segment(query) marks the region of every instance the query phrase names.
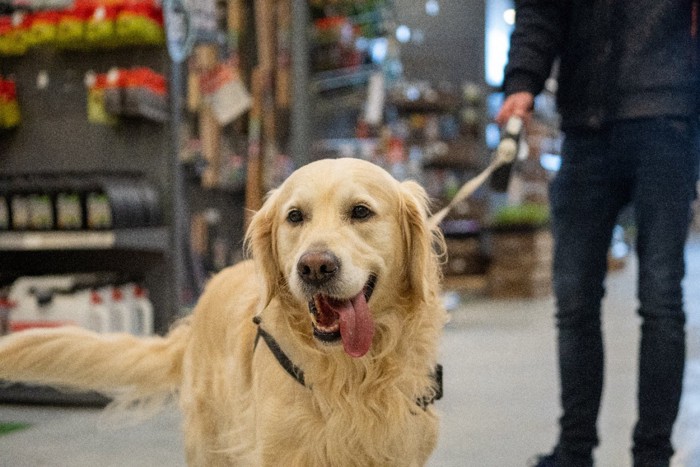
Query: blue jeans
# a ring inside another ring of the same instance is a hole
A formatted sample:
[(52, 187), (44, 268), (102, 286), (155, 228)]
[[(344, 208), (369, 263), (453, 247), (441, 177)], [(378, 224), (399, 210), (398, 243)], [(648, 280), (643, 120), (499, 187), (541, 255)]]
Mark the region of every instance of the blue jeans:
[(667, 466), (673, 451), (670, 439), (680, 400), (685, 358), (685, 318), (681, 283), (685, 273), (684, 250), (698, 170), (697, 124), (694, 119), (655, 118), (619, 122), (596, 131), (568, 132), (562, 150), (562, 166), (550, 186), (553, 234), (555, 239), (553, 273), (557, 312), (558, 343), (562, 414), (560, 421), (560, 437), (557, 449), (561, 466), (591, 465), (593, 448), (598, 444), (596, 425), (603, 386), (604, 352), (601, 325), (601, 301), (604, 295), (608, 248), (618, 215), (625, 206), (632, 204), (637, 229), (636, 250), (639, 261), (638, 296), (640, 304), (638, 312), (642, 319), (639, 355), (638, 418), (633, 437), (633, 455), (636, 467)]

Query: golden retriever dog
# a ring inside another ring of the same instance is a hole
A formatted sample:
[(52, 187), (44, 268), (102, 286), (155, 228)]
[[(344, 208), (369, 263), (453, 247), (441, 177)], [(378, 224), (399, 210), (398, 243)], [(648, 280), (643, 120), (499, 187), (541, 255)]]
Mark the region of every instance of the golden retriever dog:
[(427, 199), (424, 191), (416, 182), (398, 182), (381, 168), (357, 158), (315, 161), (294, 172), (279, 188), (275, 189), (252, 219), (245, 240), (253, 259), (230, 267), (212, 278), (191, 316), (181, 321), (164, 337), (139, 338), (126, 334), (99, 334), (76, 328), (25, 331), (0, 338), (0, 379), (98, 391), (128, 404), (177, 396), (183, 414), (187, 462), (194, 466), (417, 466), (425, 464), (437, 442), (438, 419), (432, 403), (440, 390), (436, 375), (439, 338), (446, 320), (439, 289), (442, 236), (427, 224)]

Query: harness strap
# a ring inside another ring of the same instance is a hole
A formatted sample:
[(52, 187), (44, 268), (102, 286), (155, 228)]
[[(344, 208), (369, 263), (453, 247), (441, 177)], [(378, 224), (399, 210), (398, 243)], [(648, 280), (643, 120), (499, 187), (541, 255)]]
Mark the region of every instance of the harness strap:
[(256, 349), (260, 338), (262, 338), (276, 359), (287, 373), (303, 386), (306, 386), (303, 370), (296, 366), (282, 350), (276, 340), (259, 325), (261, 321), (259, 317), (255, 316), (253, 320), (258, 327), (257, 333), (254, 344), (254, 350)]
[(432, 396), (424, 396), (416, 400), (417, 405), (423, 409), (423, 410), (427, 410), (428, 406), (434, 403), (439, 400), (443, 397), (443, 368), (441, 364), (437, 364), (434, 371), (431, 375), (431, 377), (433, 380), (433, 388), (435, 392)]
[[(257, 325), (257, 332), (254, 343), (254, 351), (256, 348), (261, 337), (278, 362), (286, 372), (300, 384), (306, 387), (303, 370), (294, 364), (286, 354), (282, 350), (272, 335), (271, 335), (260, 327), (261, 317), (255, 316), (252, 321)], [(416, 399), (416, 404), (424, 410), (427, 410), (428, 406), (439, 400), (443, 397), (443, 370), (442, 365), (437, 364), (435, 369), (431, 376), (434, 381), (433, 387), (434, 393), (430, 396), (424, 396)]]

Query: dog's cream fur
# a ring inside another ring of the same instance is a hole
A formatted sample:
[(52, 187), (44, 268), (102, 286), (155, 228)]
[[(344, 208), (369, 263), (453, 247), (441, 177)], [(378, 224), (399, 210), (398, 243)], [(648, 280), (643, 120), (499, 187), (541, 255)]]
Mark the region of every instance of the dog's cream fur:
[[(272, 193), (253, 218), (246, 237), (253, 259), (222, 271), (211, 280), (191, 317), (182, 321), (165, 337), (139, 338), (122, 334), (102, 335), (75, 328), (26, 331), (0, 339), (0, 379), (95, 390), (127, 401), (151, 399), (177, 393), (183, 413), (188, 464), (198, 466), (238, 465), (247, 466), (422, 466), (436, 445), (438, 420), (432, 406), (422, 407), (415, 401), (434, 395), (434, 383), (430, 376), (436, 364), (439, 335), (446, 320), (439, 296), (439, 254), (443, 239), (426, 224), (427, 201), (424, 190), (412, 182), (397, 182), (376, 165), (353, 159), (317, 161), (300, 169)], [(370, 350), (358, 359), (347, 354), (341, 345), (322, 344), (313, 337), (308, 288), (300, 279), (296, 264), (304, 252), (320, 248), (334, 253), (341, 266), (331, 294), (341, 299), (359, 294), (371, 273), (378, 278), (368, 303), (375, 329)], [(256, 328), (252, 316), (259, 315), (262, 326), (306, 376), (305, 387), (287, 374), (261, 339), (255, 347)], [(356, 205), (368, 208), (372, 215), (353, 216)], [(303, 213), (303, 221), (287, 219), (291, 209)]]

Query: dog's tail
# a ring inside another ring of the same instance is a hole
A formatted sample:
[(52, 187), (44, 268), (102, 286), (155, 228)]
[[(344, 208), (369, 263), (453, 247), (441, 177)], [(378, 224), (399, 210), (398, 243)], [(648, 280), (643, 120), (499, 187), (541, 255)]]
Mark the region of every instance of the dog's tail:
[(95, 391), (113, 398), (120, 403), (151, 399), (164, 400), (178, 390), (181, 381), (183, 356), (187, 344), (190, 325), (185, 322), (177, 326), (165, 337), (138, 337), (128, 334), (101, 334), (75, 327), (29, 330), (0, 338), (0, 380), (37, 384), (82, 391)]

